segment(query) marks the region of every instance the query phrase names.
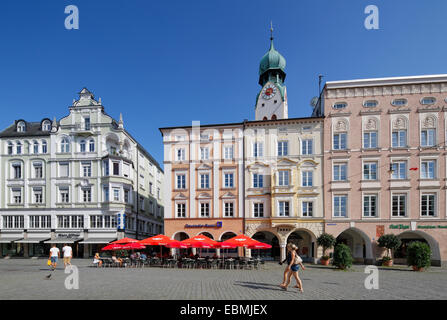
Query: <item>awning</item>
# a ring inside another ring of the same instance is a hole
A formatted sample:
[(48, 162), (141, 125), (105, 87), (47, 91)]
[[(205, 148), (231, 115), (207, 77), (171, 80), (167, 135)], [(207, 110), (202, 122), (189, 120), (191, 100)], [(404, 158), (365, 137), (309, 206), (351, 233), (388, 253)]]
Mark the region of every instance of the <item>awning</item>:
[(45, 237), (39, 237), (24, 239), (17, 241), (15, 242), (18, 243), (39, 243), (45, 240), (47, 240), (50, 238), (47, 236)]
[(115, 237), (111, 238), (88, 238), (83, 241), (82, 241), (78, 243), (85, 244), (106, 244), (110, 242), (115, 240), (117, 238)]
[(7, 236), (3, 237), (0, 237), (0, 243), (9, 243), (14, 242), (18, 240), (23, 239), (23, 236), (18, 237), (16, 236), (5, 237)]
[(73, 243), (79, 241), (83, 239), (84, 238), (79, 238), (77, 239), (55, 239), (46, 241), (43, 243), (58, 244)]

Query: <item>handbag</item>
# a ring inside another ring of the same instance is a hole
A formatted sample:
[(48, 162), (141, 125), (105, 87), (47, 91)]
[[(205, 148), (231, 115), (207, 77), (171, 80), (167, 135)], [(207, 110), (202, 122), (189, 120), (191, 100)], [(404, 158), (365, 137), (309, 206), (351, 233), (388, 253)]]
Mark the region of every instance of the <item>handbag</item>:
[(52, 260), (48, 259), (47, 264), (49, 267), (51, 265), (51, 261)]
[(302, 258), (296, 253), (295, 252), (294, 264), (299, 264), (303, 262)]

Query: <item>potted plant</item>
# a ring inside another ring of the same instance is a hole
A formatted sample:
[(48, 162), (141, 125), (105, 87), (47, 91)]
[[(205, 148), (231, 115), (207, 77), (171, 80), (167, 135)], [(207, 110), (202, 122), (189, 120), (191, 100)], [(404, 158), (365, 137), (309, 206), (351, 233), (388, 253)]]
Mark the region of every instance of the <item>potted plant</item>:
[(323, 248), (323, 255), (320, 260), (321, 264), (324, 265), (328, 265), (330, 257), (326, 254), (327, 249), (331, 249), (335, 244), (336, 240), (331, 234), (326, 233), (322, 233), (317, 239), (317, 244)]
[(408, 265), (412, 267), (414, 271), (422, 271), (430, 266), (431, 262), (431, 249), (426, 243), (418, 241), (414, 241), (409, 244), (407, 248), (407, 261)]
[(334, 251), (333, 260), (333, 265), (337, 266), (338, 268), (343, 270), (352, 266), (353, 259), (351, 253), (351, 252), (348, 246), (344, 244), (337, 244), (335, 247)]
[(386, 248), (386, 254), (387, 255), (382, 258), (382, 265), (387, 266), (391, 266), (393, 265), (392, 254), (392, 250), (397, 250), (401, 245), (401, 241), (396, 235), (392, 234), (387, 234), (379, 237), (378, 242), (378, 246), (384, 248)]

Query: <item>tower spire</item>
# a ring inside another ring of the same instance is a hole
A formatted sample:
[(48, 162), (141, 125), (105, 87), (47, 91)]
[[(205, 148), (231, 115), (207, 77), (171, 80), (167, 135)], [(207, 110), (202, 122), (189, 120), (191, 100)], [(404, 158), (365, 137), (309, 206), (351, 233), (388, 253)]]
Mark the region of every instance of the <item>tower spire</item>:
[(271, 20), (270, 31), (271, 35), (270, 39), (272, 42), (273, 38), (273, 27), (272, 22)]

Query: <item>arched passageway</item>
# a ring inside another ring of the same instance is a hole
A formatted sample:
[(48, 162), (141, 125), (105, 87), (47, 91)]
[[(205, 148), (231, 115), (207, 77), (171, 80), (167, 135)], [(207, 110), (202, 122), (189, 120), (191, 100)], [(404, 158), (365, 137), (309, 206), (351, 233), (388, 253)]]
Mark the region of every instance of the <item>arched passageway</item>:
[(269, 244), (273, 247), (270, 249), (255, 250), (255, 249), (251, 250), (252, 257), (258, 257), (262, 258), (266, 260), (275, 260), (280, 261), (280, 246), (278, 238), (276, 235), (268, 231), (259, 231), (252, 236), (252, 238), (258, 241)]

